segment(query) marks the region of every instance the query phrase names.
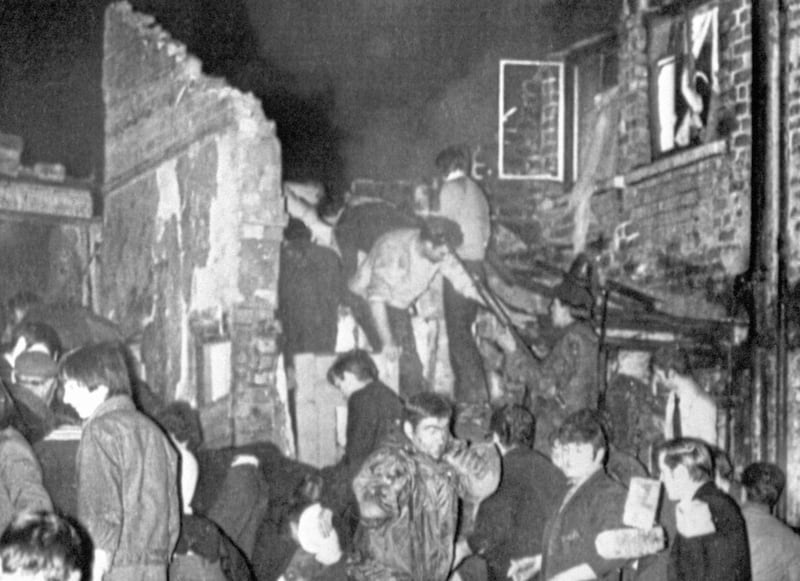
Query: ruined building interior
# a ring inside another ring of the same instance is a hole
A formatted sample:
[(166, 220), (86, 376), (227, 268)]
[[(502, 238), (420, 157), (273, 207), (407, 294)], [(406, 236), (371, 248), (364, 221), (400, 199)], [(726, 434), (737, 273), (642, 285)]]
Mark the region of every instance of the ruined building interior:
[[(788, 23), (777, 46), (759, 46), (749, 2), (738, 0), (695, 2), (640, 0), (618, 2), (609, 27), (550, 49), (490, 56), (441, 95), (437, 108), (466, 123), (450, 132), (441, 117), (427, 118), (439, 133), (402, 167), (382, 175), (353, 170), (347, 179), (348, 202), (376, 197), (409, 214), (432, 212), (431, 160), (436, 150), (452, 142), (466, 144), (472, 157), (472, 177), (483, 186), (492, 207), (490, 290), (514, 312), (514, 325), (531, 344), (548, 339), (542, 325), (553, 288), (579, 257), (587, 265), (595, 300), (592, 323), (601, 341), (601, 384), (619, 443), (644, 461), (662, 431), (665, 397), (650, 386), (647, 355), (661, 345), (677, 342), (689, 350), (700, 382), (719, 407), (718, 441), (739, 468), (758, 458), (777, 462), (787, 470), (786, 519), (800, 525), (800, 347), (799, 343), (800, 199), (797, 156), (798, 96), (788, 91), (800, 73), (769, 68), (800, 38), (800, 21)], [(100, 146), (90, 151), (93, 166), (70, 175), (58, 159), (27, 158), (24, 124), (0, 118), (0, 234), (5, 258), (0, 296), (5, 300), (20, 290), (36, 290), (49, 302), (78, 304), (115, 323), (138, 358), (142, 376), (164, 400), (184, 399), (200, 409), (207, 446), (270, 442), (305, 461), (322, 464), (336, 460), (337, 410), (343, 400), (323, 379), (334, 353), (308, 357), (297, 380), (298, 425), (293, 427), (280, 349), (282, 322), (276, 319), (279, 255), (288, 216), (285, 192), (328, 176), (296, 176), (287, 171), (279, 128), (248, 88), (205, 70), (203, 61), (161, 21), (122, 2), (109, 4), (93, 25), (103, 35), (94, 93)], [(508, 344), (504, 323), (489, 311), (482, 314), (476, 330), (495, 401), (521, 401), (525, 396), (525, 364)], [(416, 329), (427, 342), (425, 365), (437, 391), (453, 393), (437, 288), (427, 298), (433, 305)], [(691, 62), (695, 85), (679, 91), (684, 63)], [(769, 114), (750, 108), (754, 99), (770, 103)], [(3, 113), (15, 95), (6, 89)], [(676, 30), (688, 40), (675, 44)]]

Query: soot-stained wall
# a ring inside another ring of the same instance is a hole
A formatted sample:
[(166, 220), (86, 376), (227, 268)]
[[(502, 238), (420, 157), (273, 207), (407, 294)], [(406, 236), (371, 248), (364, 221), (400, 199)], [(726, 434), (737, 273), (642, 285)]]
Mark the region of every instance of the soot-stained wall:
[[(285, 219), (282, 206), (280, 147), (273, 124), (266, 120), (256, 99), (231, 88), (221, 81), (201, 75), (201, 64), (148, 17), (132, 11), (127, 3), (111, 5), (106, 14), (103, 91), (106, 113), (106, 183), (104, 189), (104, 234), (100, 280), (101, 312), (119, 323), (128, 336), (138, 336), (147, 382), (167, 399), (184, 399), (199, 404), (210, 445), (270, 440), (289, 451), (290, 447), (285, 397), (276, 388), (277, 348), (274, 316), (279, 244)], [(210, 341), (230, 342), (230, 395), (212, 401), (199, 386), (203, 372), (203, 345)]]

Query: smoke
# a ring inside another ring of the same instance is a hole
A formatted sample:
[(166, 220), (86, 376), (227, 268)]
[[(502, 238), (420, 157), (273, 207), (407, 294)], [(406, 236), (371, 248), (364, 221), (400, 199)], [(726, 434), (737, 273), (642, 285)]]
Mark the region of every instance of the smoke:
[(497, 62), (500, 58), (536, 59), (569, 42), (616, 25), (619, 0), (362, 0), (214, 0), (135, 0), (134, 4), (153, 13), (162, 24), (203, 60), (205, 71), (226, 77), (231, 83), (261, 98), (266, 115), (276, 122), (284, 153), (284, 175), (289, 179), (313, 179), (325, 182), (333, 195), (340, 195), (354, 178), (414, 180), (427, 177), (433, 171), (432, 159), (440, 148), (453, 143), (478, 144), (492, 137), (496, 126)]

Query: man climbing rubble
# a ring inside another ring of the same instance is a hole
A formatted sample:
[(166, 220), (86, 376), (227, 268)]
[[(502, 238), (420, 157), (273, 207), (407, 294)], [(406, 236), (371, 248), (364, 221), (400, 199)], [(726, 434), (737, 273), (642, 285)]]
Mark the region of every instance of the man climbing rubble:
[(451, 282), (456, 291), (479, 302), (482, 300), (465, 269), (452, 253), (450, 249), (460, 247), (463, 237), (459, 226), (453, 221), (438, 217), (427, 217), (420, 228), (394, 230), (379, 238), (349, 283), (350, 289), (368, 302), (371, 315), (381, 341), (381, 352), (390, 359), (399, 359), (400, 395), (406, 397), (428, 390), (412, 330), (410, 310), (439, 272)]

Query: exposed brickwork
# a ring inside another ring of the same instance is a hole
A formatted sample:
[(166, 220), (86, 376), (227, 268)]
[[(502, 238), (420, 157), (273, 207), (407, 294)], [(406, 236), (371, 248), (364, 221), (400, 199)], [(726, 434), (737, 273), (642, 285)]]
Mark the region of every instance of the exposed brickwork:
[[(789, 280), (791, 284), (798, 285), (800, 280), (800, 23), (800, 0), (790, 0), (787, 4), (787, 39), (785, 45), (788, 49), (785, 59), (786, 75), (784, 80), (787, 93), (788, 117), (784, 122), (788, 149), (789, 194), (788, 223), (788, 238), (785, 242), (789, 256)], [(787, 488), (790, 492), (787, 504), (787, 515), (792, 523), (800, 522), (800, 459), (800, 351), (795, 349), (789, 353), (788, 370), (789, 385), (787, 386), (789, 405), (787, 412), (789, 440), (787, 455)]]
[[(181, 398), (198, 403), (212, 445), (272, 441), (288, 452), (291, 448), (285, 398), (277, 391), (277, 325), (274, 319), (281, 233), (285, 220), (281, 195), (281, 156), (273, 125), (264, 118), (258, 101), (200, 73), (202, 64), (144, 15), (133, 12), (126, 3), (111, 5), (106, 14), (103, 91), (106, 108), (106, 171), (101, 284), (102, 312), (118, 321), (129, 335), (139, 335), (148, 382), (168, 399)], [(206, 402), (199, 388), (199, 343), (210, 338), (231, 341), (231, 391), (222, 401)]]

